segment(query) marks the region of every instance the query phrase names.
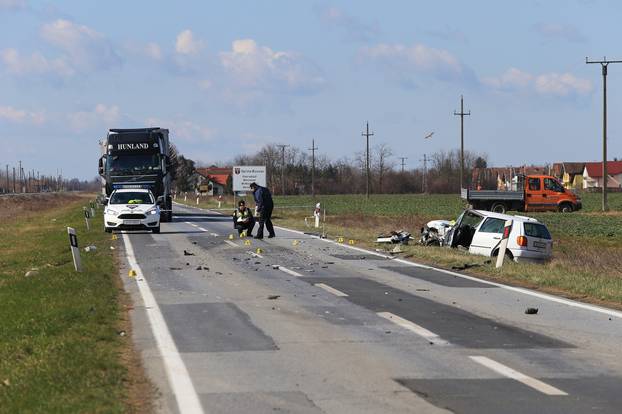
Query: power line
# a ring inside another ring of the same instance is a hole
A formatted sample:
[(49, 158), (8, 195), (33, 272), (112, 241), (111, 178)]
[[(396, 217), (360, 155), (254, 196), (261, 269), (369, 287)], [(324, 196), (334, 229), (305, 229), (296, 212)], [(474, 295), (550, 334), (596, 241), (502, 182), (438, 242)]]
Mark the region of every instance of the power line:
[(285, 195), (285, 181), (284, 177), (285, 163), (285, 148), (291, 146), (289, 145), (280, 144), (276, 146), (281, 148), (282, 155), (281, 172), (281, 191), (282, 195)]
[(461, 120), (461, 141), (460, 164), (460, 188), (463, 189), (464, 179), (464, 116), (468, 116), (471, 115), (470, 110), (465, 113), (463, 103), (463, 97), (461, 94), (461, 105), (459, 113), (454, 110), (454, 116), (460, 116)]
[(404, 173), (405, 161), (406, 159), (407, 161), (408, 157), (398, 157), (401, 161), (401, 172)]
[(369, 137), (374, 135), (374, 132), (370, 133), (369, 130), (369, 124), (367, 121), (366, 126), (366, 132), (362, 132), (362, 134), (361, 135), (366, 137), (366, 198), (369, 199), (370, 189), (370, 164), (369, 141)]
[(607, 68), (610, 63), (622, 63), (620, 60), (607, 60), (605, 56), (602, 61), (590, 61), (586, 56), (586, 64), (601, 64), (603, 80), (603, 134), (602, 141), (603, 159), (602, 170), (603, 176), (602, 199), (602, 211), (608, 211), (607, 190), (608, 179), (607, 168), (607, 90), (606, 86), (607, 74)]
[(318, 148), (315, 146), (315, 142), (313, 138), (312, 143), (312, 147), (307, 149), (312, 152), (312, 161), (311, 182), (311, 189), (312, 197), (315, 197), (315, 188), (314, 184), (315, 178), (314, 179), (315, 173), (315, 152)]

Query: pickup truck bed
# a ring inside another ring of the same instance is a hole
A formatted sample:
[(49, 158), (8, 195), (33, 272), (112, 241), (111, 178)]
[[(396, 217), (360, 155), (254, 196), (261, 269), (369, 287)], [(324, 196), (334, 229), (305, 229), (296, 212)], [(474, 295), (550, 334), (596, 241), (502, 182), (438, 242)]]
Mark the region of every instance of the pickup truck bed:
[(520, 191), (510, 191), (488, 190), (476, 190), (462, 189), (461, 193), (461, 197), (467, 201), (474, 200), (486, 200), (490, 201), (494, 200), (503, 201), (520, 201), (524, 200), (524, 192)]

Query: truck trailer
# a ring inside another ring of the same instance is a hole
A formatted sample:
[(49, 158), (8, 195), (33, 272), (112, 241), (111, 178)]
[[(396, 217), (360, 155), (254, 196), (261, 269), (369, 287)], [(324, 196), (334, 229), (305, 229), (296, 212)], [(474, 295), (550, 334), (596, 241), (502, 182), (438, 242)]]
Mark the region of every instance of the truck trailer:
[(158, 127), (150, 128), (126, 129), (110, 129), (105, 139), (100, 142), (102, 155), (99, 160), (99, 174), (102, 178), (102, 195), (108, 198), (115, 189), (149, 189), (156, 198), (161, 210), (161, 221), (169, 223), (172, 219), (172, 208), (171, 183), (172, 175), (170, 154), (169, 131)]

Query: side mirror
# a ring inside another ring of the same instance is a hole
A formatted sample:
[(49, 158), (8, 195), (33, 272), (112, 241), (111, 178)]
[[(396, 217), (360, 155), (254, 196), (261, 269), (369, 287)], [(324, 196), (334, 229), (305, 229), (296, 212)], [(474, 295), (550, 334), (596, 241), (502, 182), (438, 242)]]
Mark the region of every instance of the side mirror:
[(105, 156), (107, 155), (102, 155), (104, 156), (100, 157), (98, 165), (98, 171), (100, 176), (103, 176), (104, 174), (104, 164), (107, 157)]

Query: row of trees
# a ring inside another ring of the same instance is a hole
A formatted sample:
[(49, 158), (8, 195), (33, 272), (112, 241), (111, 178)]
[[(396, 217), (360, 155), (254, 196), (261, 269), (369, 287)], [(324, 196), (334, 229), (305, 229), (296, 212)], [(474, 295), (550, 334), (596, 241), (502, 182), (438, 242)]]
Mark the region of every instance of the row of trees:
[[(446, 193), (459, 193), (460, 155), (459, 151), (442, 151), (429, 155), (427, 168), (413, 168), (401, 170), (401, 165), (398, 165), (392, 149), (387, 144), (378, 144), (370, 150), (371, 193), (415, 193), (419, 192)], [(310, 153), (293, 146), (285, 147), (284, 162), (282, 149), (274, 144), (269, 144), (260, 149), (257, 153), (249, 155), (238, 155), (233, 160), (232, 165), (265, 165), (267, 169), (267, 185), (276, 194), (310, 194), (312, 182), (312, 162)], [(364, 193), (366, 189), (366, 161), (365, 152), (357, 153), (351, 158), (345, 157), (333, 160), (325, 155), (315, 155), (315, 193), (326, 194)], [(195, 167), (195, 162), (179, 155), (177, 161), (176, 186), (179, 191), (189, 191), (193, 189), (192, 177)], [(487, 155), (465, 152), (465, 179), (468, 184), (473, 167), (487, 167)]]

